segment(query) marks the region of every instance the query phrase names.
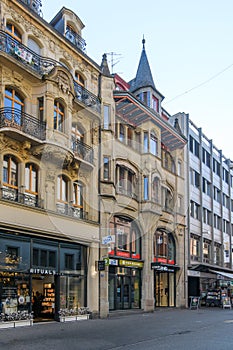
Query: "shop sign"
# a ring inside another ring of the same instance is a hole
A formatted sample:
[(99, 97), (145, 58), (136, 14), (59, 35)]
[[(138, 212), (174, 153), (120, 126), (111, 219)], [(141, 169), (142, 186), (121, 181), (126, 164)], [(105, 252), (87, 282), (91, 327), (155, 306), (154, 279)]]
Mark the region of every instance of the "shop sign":
[(121, 266), (130, 267), (143, 268), (144, 264), (143, 262), (132, 261), (128, 260), (121, 260), (123, 259), (119, 260), (119, 265)]
[(118, 266), (118, 260), (116, 259), (109, 259), (109, 265), (116, 266)]
[(106, 257), (103, 259), (105, 263), (105, 266), (109, 266), (109, 259), (110, 258)]
[(102, 244), (106, 245), (111, 243), (115, 243), (115, 235), (107, 235), (109, 236), (102, 237)]
[(105, 269), (105, 260), (99, 260), (98, 263), (98, 271), (104, 271)]
[(151, 264), (151, 268), (154, 270), (162, 272), (170, 272), (174, 273), (175, 272), (175, 268), (173, 266), (159, 265), (152, 263)]
[(55, 275), (56, 273), (56, 271), (54, 270), (49, 269), (35, 268), (31, 268), (29, 272), (33, 274), (51, 275)]

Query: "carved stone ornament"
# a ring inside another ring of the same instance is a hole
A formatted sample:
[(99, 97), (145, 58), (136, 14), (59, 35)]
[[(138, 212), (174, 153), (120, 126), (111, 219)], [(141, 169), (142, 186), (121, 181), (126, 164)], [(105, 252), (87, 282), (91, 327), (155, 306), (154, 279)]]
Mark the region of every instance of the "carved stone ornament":
[(44, 145), (36, 147), (35, 147), (32, 152), (33, 155), (41, 158), (42, 161), (55, 164), (57, 168), (58, 167), (62, 168), (67, 165), (73, 162), (73, 157), (71, 153), (65, 150), (55, 146), (51, 145)]
[(60, 91), (61, 89), (63, 93), (67, 93), (69, 96), (70, 90), (70, 81), (68, 77), (65, 73), (60, 71), (58, 75), (57, 76), (57, 81)]

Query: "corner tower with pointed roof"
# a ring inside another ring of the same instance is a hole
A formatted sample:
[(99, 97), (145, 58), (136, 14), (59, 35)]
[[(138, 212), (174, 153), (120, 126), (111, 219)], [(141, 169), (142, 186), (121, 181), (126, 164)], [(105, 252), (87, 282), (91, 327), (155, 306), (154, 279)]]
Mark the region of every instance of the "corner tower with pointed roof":
[(142, 51), (137, 71), (135, 78), (129, 82), (130, 86), (130, 91), (139, 99), (149, 107), (156, 111), (157, 113), (161, 114), (161, 103), (164, 98), (164, 96), (156, 89), (151, 71), (146, 52), (145, 47), (145, 41), (144, 36), (142, 42), (143, 46)]

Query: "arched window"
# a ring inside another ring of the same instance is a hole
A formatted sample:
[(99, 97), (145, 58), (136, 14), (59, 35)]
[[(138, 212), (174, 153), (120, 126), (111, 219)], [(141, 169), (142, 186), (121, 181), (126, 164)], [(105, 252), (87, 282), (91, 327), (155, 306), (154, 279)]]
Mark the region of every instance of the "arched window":
[(84, 79), (80, 73), (76, 71), (75, 74), (75, 81), (80, 85), (83, 87), (84, 87), (84, 82), (85, 84)]
[(54, 105), (54, 130), (57, 130), (63, 132), (64, 130), (64, 122), (65, 116), (64, 107), (59, 101), (55, 100)]
[(12, 88), (7, 88), (5, 89), (4, 102), (4, 108), (7, 113), (5, 113), (5, 117), (12, 123), (14, 123), (18, 125), (21, 125), (21, 120), (22, 116), (21, 113), (23, 112), (24, 106), (24, 101), (20, 94)]
[(154, 236), (154, 262), (166, 263), (171, 264), (175, 264), (175, 244), (173, 236), (169, 233), (165, 231), (161, 230), (157, 230)]
[(29, 48), (34, 52), (39, 55), (40, 55), (41, 51), (41, 49), (37, 42), (33, 39), (32, 38), (28, 38), (28, 45), (27, 43), (28, 48)]
[(152, 179), (152, 201), (157, 202), (158, 204), (159, 200), (159, 186), (160, 182), (158, 177), (154, 176)]
[(20, 42), (22, 41), (22, 37), (19, 31), (15, 25), (9, 22), (7, 22), (6, 27), (6, 31), (11, 37)]
[(5, 155), (4, 157), (3, 164), (3, 185), (9, 187), (11, 187), (17, 189), (18, 187), (18, 167), (17, 162), (13, 156), (9, 155)]
[(115, 233), (116, 238), (116, 242), (112, 244), (111, 249), (108, 255), (115, 255), (135, 259), (141, 259), (141, 242), (139, 229), (135, 223), (125, 218), (121, 217), (114, 217), (110, 224), (110, 229), (112, 233)]

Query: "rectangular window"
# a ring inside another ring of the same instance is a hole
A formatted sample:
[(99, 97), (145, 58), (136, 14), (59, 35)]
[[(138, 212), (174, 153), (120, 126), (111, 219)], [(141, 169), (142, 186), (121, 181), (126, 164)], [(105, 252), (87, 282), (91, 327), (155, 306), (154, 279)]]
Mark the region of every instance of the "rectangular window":
[(182, 175), (182, 165), (181, 161), (178, 161), (177, 171), (177, 175), (180, 176)]
[(202, 189), (203, 193), (207, 194), (209, 197), (211, 194), (211, 183), (203, 177), (202, 180)]
[(144, 176), (144, 200), (148, 200), (149, 198), (149, 181), (148, 176)]
[(152, 108), (157, 112), (159, 112), (159, 103), (158, 99), (154, 96), (152, 96)]
[(149, 145), (148, 132), (144, 132), (144, 153), (148, 153), (149, 149)]
[(151, 132), (150, 139), (150, 153), (154, 155), (157, 155), (157, 140), (156, 136), (152, 133)]
[(104, 180), (107, 181), (110, 179), (110, 161), (109, 157), (105, 156), (104, 155), (103, 163), (104, 161), (103, 176)]
[(44, 120), (44, 99), (45, 98), (42, 97), (38, 98), (38, 112), (39, 120), (42, 121)]
[(103, 125), (105, 130), (108, 129), (109, 129), (110, 123), (110, 107), (108, 105), (104, 105), (104, 125)]
[(136, 132), (135, 135), (135, 148), (139, 153), (141, 149), (141, 134), (138, 132)]
[(224, 167), (223, 169), (223, 179), (228, 185), (229, 181), (229, 173)]
[(211, 247), (210, 242), (204, 241), (203, 244), (203, 261), (207, 263), (209, 263), (211, 258)]
[(197, 261), (199, 260), (200, 254), (200, 241), (199, 237), (191, 236), (190, 241), (190, 255), (192, 260)]
[(190, 204), (190, 211), (191, 217), (193, 217), (195, 219), (199, 220), (200, 218), (200, 205), (196, 203), (193, 201), (191, 201)]
[(220, 176), (220, 163), (215, 159), (213, 159), (213, 172), (219, 176)]
[(197, 188), (201, 187), (200, 186), (200, 174), (193, 169), (190, 169), (190, 178), (191, 184)]
[(210, 153), (208, 152), (203, 148), (202, 149), (202, 160), (205, 165), (210, 168)]
[(39, 250), (34, 248), (33, 251), (33, 265), (35, 266), (39, 266)]
[(51, 267), (55, 268), (56, 266), (56, 253), (53, 251), (49, 251), (49, 267)]
[(5, 262), (8, 264), (14, 264), (19, 263), (19, 249), (18, 247), (14, 247), (8, 246), (6, 250), (6, 255)]
[(41, 250), (40, 253), (40, 266), (46, 267), (47, 265), (47, 251), (45, 250)]
[(72, 270), (74, 269), (74, 255), (72, 254), (65, 254), (65, 269)]
[(189, 141), (189, 148), (191, 153), (192, 153), (199, 158), (199, 144), (190, 134)]

